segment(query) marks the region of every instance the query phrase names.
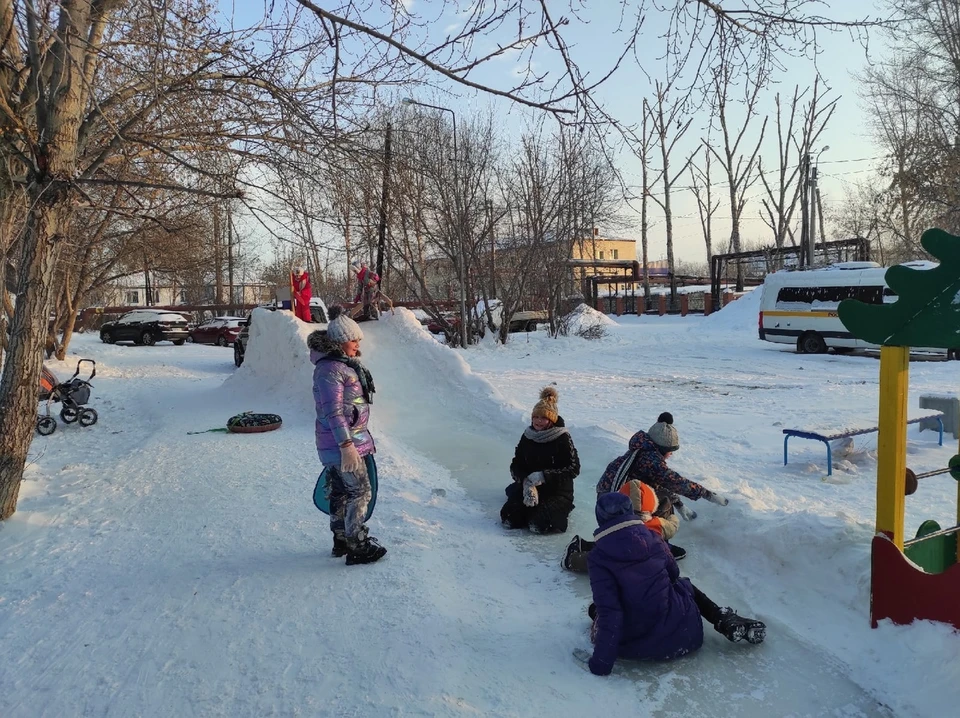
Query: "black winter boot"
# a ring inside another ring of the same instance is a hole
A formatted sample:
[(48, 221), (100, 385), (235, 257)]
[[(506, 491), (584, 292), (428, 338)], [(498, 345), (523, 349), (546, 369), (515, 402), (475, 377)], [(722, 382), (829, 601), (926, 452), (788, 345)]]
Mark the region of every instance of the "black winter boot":
[(387, 549), (380, 545), (374, 537), (368, 537), (360, 542), (353, 542), (346, 554), (346, 565), (352, 565), (367, 564), (375, 562), (381, 558), (387, 553)]
[(729, 640), (733, 642), (737, 642), (745, 638), (749, 643), (756, 644), (762, 643), (765, 637), (766, 625), (757, 620), (740, 617), (730, 607), (720, 608), (720, 617), (715, 625), (715, 629)]
[(341, 534), (334, 533), (333, 546), (331, 553), (331, 557), (338, 558), (345, 556), (348, 552), (348, 545), (345, 536)]
[(579, 535), (575, 535), (566, 548), (563, 556), (561, 560), (561, 567), (567, 570), (571, 570), (572, 566), (571, 559), (573, 555), (582, 552), (582, 543)]
[(681, 560), (686, 557), (687, 553), (686, 550), (681, 547), (675, 545), (668, 542), (668, 547), (674, 559), (677, 561)]

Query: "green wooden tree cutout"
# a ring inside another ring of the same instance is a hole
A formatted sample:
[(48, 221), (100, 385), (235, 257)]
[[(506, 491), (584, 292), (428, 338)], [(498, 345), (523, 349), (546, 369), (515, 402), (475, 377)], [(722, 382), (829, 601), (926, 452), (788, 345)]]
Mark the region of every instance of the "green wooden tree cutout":
[(960, 348), (960, 238), (939, 229), (929, 229), (922, 234), (921, 243), (928, 253), (941, 260), (938, 267), (926, 270), (900, 266), (891, 267), (885, 274), (885, 282), (899, 297), (892, 304), (874, 305), (854, 300), (844, 300), (839, 305), (838, 314), (843, 325), (857, 338), (877, 345), (919, 347)]

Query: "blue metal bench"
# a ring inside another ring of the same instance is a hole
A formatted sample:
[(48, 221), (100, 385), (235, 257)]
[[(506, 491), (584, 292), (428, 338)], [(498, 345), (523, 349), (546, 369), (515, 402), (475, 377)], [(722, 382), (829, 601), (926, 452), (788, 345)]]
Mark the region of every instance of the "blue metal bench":
[[(878, 432), (878, 426), (868, 427), (839, 429), (835, 431), (814, 431), (795, 429), (784, 429), (784, 465), (788, 465), (788, 442), (791, 437), (820, 441), (826, 445), (828, 468), (828, 475), (832, 475), (832, 453), (830, 442), (839, 439)], [(907, 424), (914, 424), (931, 419), (936, 420), (939, 432), (938, 445), (943, 446), (943, 412), (932, 411), (919, 414), (914, 418), (908, 419)]]

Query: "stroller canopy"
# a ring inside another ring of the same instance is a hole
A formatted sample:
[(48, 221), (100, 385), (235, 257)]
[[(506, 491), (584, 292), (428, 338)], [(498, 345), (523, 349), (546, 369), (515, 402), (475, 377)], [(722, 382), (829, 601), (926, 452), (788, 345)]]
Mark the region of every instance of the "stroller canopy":
[(39, 399), (44, 400), (48, 399), (53, 390), (59, 383), (59, 381), (55, 374), (48, 368), (44, 365), (41, 372), (39, 383)]

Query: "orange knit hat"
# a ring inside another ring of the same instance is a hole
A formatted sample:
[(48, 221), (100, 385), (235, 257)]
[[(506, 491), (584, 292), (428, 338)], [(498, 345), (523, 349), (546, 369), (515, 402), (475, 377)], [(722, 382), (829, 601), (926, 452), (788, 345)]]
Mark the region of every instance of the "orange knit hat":
[(535, 405), (531, 413), (532, 418), (543, 417), (549, 419), (552, 423), (556, 423), (558, 419), (558, 412), (557, 405), (558, 393), (555, 388), (548, 386), (541, 390), (540, 399)]

